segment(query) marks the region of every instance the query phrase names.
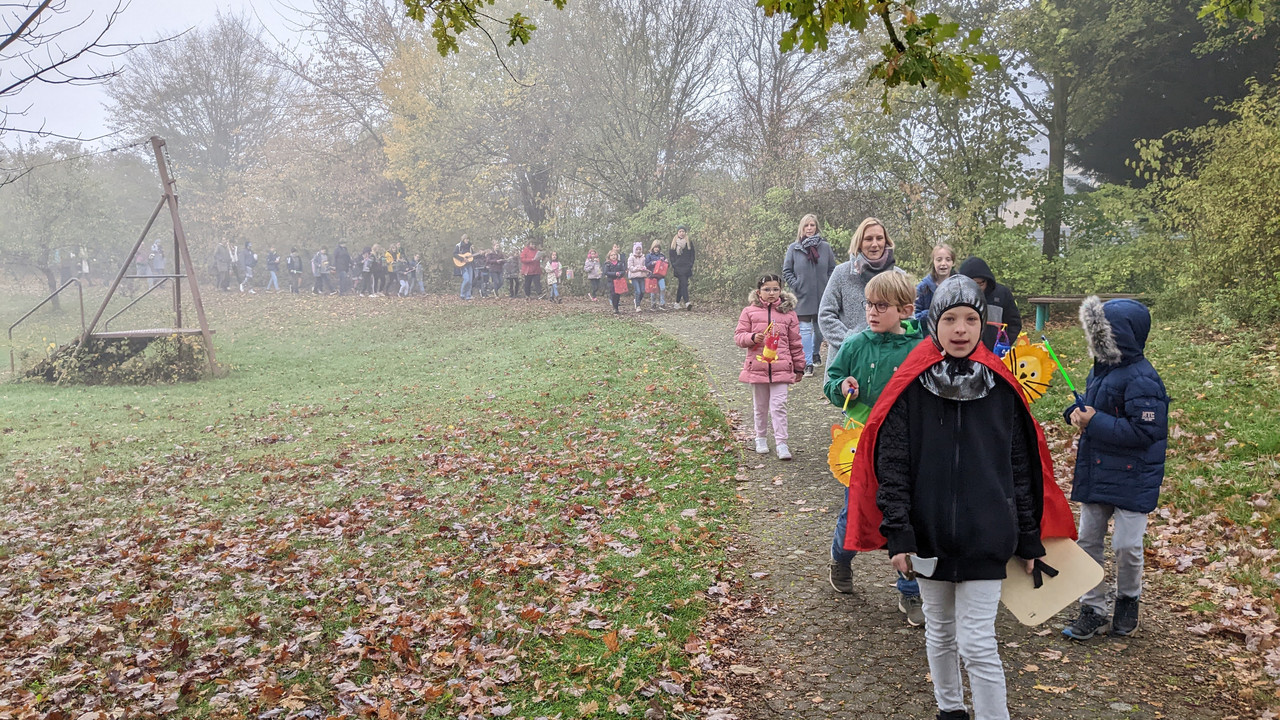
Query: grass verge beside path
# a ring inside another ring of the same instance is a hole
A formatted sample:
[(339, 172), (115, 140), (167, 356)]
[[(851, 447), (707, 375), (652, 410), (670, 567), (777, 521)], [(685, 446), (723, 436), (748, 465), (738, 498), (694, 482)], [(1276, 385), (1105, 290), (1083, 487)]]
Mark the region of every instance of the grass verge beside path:
[(639, 716), (651, 705), (682, 713), (705, 696), (695, 630), (727, 587), (717, 575), (732, 528), (736, 447), (688, 352), (647, 328), (597, 315), (567, 314), (542, 305), (214, 295), (209, 301), (228, 378), (172, 386), (60, 388), (41, 384), (4, 384), (0, 393), (0, 718), (56, 711), (196, 716), (402, 716)]

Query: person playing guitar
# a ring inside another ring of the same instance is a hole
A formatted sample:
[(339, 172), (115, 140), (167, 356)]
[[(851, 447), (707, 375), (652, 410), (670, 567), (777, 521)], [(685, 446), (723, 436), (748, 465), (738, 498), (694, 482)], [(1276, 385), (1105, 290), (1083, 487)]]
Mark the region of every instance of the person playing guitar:
[(464, 300), (471, 300), (474, 277), (474, 269), (473, 265), (474, 259), (472, 245), (467, 235), (463, 234), (459, 243), (455, 246), (453, 260), (456, 267), (460, 271), (461, 279), (460, 298)]

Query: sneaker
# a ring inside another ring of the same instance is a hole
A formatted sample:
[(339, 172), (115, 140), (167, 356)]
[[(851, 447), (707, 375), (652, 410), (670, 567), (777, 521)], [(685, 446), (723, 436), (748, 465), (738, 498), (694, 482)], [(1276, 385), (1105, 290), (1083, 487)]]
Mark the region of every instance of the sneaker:
[(755, 440), (755, 451), (760, 454), (767, 454), (769, 450), (767, 438), (757, 437)]
[(1109, 623), (1105, 617), (1090, 606), (1082, 604), (1079, 616), (1062, 631), (1064, 636), (1070, 639), (1081, 641), (1089, 640), (1100, 633), (1104, 633)]
[(1124, 637), (1132, 635), (1138, 628), (1138, 620), (1139, 598), (1133, 597), (1118, 596), (1116, 601), (1114, 615), (1110, 635)]
[(849, 594), (853, 592), (852, 573), (850, 563), (844, 563), (833, 561), (829, 565), (829, 583), (835, 591), (844, 594)]
[(256, 294), (256, 291), (252, 289), (248, 290), (249, 294)]
[(776, 445), (776, 454), (779, 460), (791, 460), (792, 456), (786, 443), (780, 443)]
[(936, 720), (970, 720), (970, 716), (966, 709), (959, 709), (961, 710), (939, 711), (936, 716)]
[(805, 366), (804, 373), (804, 377), (808, 378), (809, 377), (813, 377), (814, 373), (814, 367), (811, 363)]
[(692, 307), (692, 303), (690, 302), (686, 302), (684, 308), (687, 311), (691, 311)]
[(635, 311), (636, 313), (640, 313), (641, 311), (641, 306), (637, 304), (636, 306), (635, 304)]
[(922, 607), (922, 598), (918, 595), (913, 596), (900, 593), (898, 604), (899, 611), (905, 614), (907, 623), (913, 627), (919, 627), (925, 624), (925, 618)]

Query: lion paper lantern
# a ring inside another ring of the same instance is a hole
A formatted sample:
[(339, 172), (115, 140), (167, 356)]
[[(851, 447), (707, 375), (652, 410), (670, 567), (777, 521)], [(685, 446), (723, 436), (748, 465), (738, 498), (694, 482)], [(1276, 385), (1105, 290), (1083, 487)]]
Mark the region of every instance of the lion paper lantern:
[(1018, 339), (1010, 348), (1002, 360), (1018, 381), (1029, 402), (1034, 402), (1042, 397), (1048, 389), (1055, 365), (1046, 348), (1040, 344), (1031, 344), (1028, 337), (1024, 333), (1019, 335)]
[(862, 424), (849, 419), (850, 426), (835, 424), (831, 426), (832, 441), (828, 454), (828, 465), (834, 477), (845, 487), (849, 486), (852, 466), (854, 462), (856, 448), (864, 428)]

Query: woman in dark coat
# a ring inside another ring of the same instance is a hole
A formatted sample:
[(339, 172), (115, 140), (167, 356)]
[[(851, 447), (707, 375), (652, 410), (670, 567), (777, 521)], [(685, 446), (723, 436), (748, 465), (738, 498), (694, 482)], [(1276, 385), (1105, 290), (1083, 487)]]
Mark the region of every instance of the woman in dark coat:
[(692, 243), (688, 238), (688, 228), (681, 224), (671, 242), (669, 261), (672, 273), (678, 281), (678, 286), (675, 298), (675, 306), (691, 311), (692, 305), (689, 298), (689, 284), (695, 259), (695, 249)]
[[(802, 343), (806, 358), (805, 377), (813, 376), (813, 366), (820, 363), (819, 351), (823, 338), (817, 322), (818, 311), (828, 281), (838, 264), (832, 249), (819, 233), (816, 215), (808, 214), (800, 221), (796, 241), (788, 247), (783, 263), (783, 277), (797, 298), (796, 314), (799, 318)], [(827, 353), (830, 359), (834, 348)]]

